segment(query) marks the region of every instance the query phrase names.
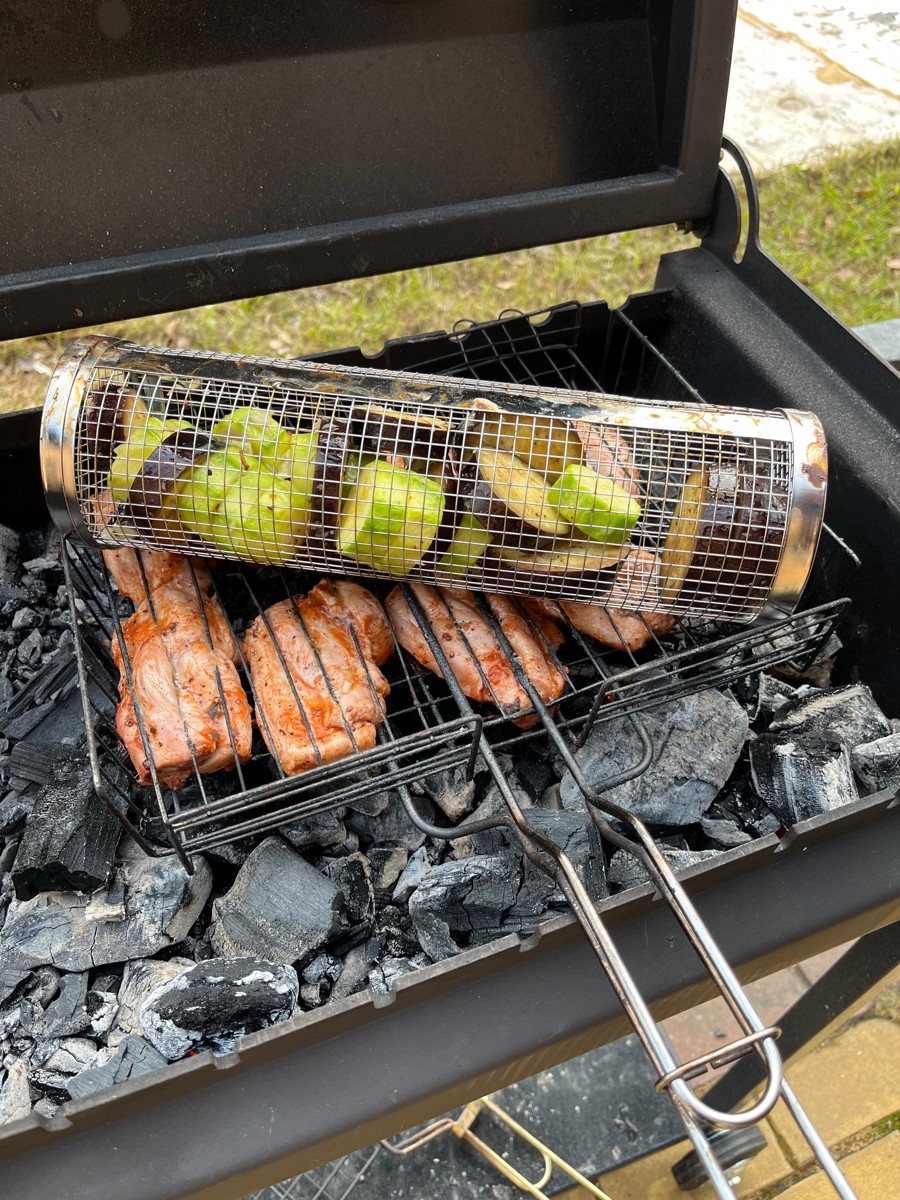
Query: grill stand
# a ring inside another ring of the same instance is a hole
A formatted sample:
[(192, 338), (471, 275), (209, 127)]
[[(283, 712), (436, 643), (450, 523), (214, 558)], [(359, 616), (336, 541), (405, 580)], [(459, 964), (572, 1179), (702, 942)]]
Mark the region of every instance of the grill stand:
[[(584, 798), (590, 815), (604, 838), (635, 856), (644, 866), (744, 1034), (721, 1049), (681, 1064), (670, 1041), (654, 1018), (569, 857), (529, 823), (488, 743), (480, 749), (511, 815), (490, 823), (513, 830), (530, 860), (558, 885), (568, 902), (658, 1075), (657, 1091), (666, 1091), (720, 1200), (735, 1200), (731, 1186), (705, 1135), (704, 1126), (739, 1129), (758, 1124), (781, 1098), (841, 1200), (855, 1200), (855, 1195), (783, 1074), (783, 1063), (774, 1042), (781, 1030), (764, 1025), (700, 916), (643, 823), (631, 813), (603, 797), (603, 792), (645, 771), (652, 757), (652, 742), (639, 716), (628, 714), (644, 746), (641, 760), (632, 768), (595, 786), (586, 781), (566, 740), (518, 660), (501, 627), (483, 600), (480, 605), (553, 745), (563, 759)], [(766, 1082), (762, 1098), (739, 1113), (720, 1111), (703, 1102), (689, 1082), (713, 1067), (736, 1061), (753, 1051), (765, 1064)], [(485, 821), (443, 830), (421, 818), (405, 785), (398, 789), (409, 816), (424, 833), (450, 840), (485, 827)], [(468, 704), (437, 639), (431, 648), (462, 712)], [(423, 629), (429, 624), (412, 591), (406, 588), (407, 599)], [(611, 828), (607, 815), (627, 825), (635, 836), (634, 841)], [(592, 725), (587, 721), (582, 740)]]

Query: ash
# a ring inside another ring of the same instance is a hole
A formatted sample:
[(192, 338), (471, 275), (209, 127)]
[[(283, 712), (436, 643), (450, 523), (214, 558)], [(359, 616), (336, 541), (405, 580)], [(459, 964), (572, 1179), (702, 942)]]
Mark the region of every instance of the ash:
[[(33, 1111), (50, 1118), (66, 1103), (155, 1071), (196, 1051), (232, 1052), (242, 1038), (363, 990), (383, 995), (420, 968), (507, 935), (528, 936), (545, 917), (566, 910), (561, 893), (530, 862), (506, 830), (490, 830), (446, 842), (425, 837), (389, 791), (196, 858), (192, 875), (173, 857), (148, 856), (93, 793), (57, 534), (43, 531), (21, 535), (0, 526), (0, 1124), (26, 1118)], [(657, 751), (647, 775), (617, 787), (609, 797), (646, 820), (675, 867), (689, 866), (853, 799), (855, 794), (900, 784), (900, 736), (864, 686), (829, 687), (834, 641), (807, 677), (759, 675), (724, 691), (710, 689), (651, 710), (646, 719)], [(570, 854), (595, 900), (646, 881), (632, 856), (601, 843), (572, 779), (540, 738), (499, 759), (529, 820)], [(469, 781), (460, 768), (427, 779), (414, 798), (423, 818), (440, 825), (504, 812), (503, 797), (485, 770)], [(593, 730), (578, 756), (589, 782), (599, 782), (635, 761), (630, 723), (616, 719)]]

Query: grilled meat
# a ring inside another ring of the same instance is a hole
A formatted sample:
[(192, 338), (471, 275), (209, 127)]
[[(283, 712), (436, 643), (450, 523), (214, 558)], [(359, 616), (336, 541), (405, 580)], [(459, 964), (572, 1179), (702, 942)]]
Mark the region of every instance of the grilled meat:
[[(654, 637), (666, 636), (674, 627), (675, 621), (669, 614), (643, 610), (643, 605), (660, 603), (658, 558), (652, 552), (637, 548), (632, 550), (619, 566), (609, 600), (614, 603), (606, 606), (575, 601), (528, 598), (523, 603), (534, 622), (560, 622), (567, 619), (576, 629), (613, 649), (636, 652)], [(627, 603), (628, 609), (613, 606), (615, 601)]]
[(585, 462), (600, 474), (611, 479), (631, 495), (637, 497), (642, 496), (639, 477), (630, 447), (620, 430), (618, 437), (609, 430), (603, 430), (589, 422), (577, 421), (574, 426), (583, 445)]
[(394, 651), (390, 630), (378, 600), (360, 585), (324, 580), (307, 595), (276, 603), (252, 623), (242, 643), (255, 693), (258, 724), (267, 745), (287, 775), (295, 774), (373, 747), (385, 710), (384, 700), (391, 688), (378, 666)]
[[(436, 589), (413, 581), (410, 586), (424, 613), (463, 692), (472, 700), (493, 703), (520, 728), (531, 728), (539, 719), (533, 715), (516, 719), (515, 715), (531, 707), (527, 694), (517, 680), (512, 664), (503, 651), (489, 623), (468, 591), (448, 588)], [(513, 601), (501, 596), (487, 596), (488, 601), (522, 668), (544, 701), (548, 703), (558, 700), (565, 687), (565, 676), (554, 663), (541, 639), (535, 635)], [(397, 587), (388, 595), (385, 604), (398, 640), (422, 665), (440, 675), (441, 670), (401, 588)]]

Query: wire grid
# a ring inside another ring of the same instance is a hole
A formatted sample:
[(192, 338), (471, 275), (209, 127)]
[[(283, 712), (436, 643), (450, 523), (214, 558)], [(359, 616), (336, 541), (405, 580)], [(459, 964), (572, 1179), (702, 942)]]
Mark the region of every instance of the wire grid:
[(379, 1145), (357, 1151), (331, 1163), (246, 1196), (243, 1200), (348, 1200), (356, 1186), (364, 1180), (366, 1172), (383, 1148)]
[[(593, 619), (602, 614), (605, 644), (579, 629), (557, 605), (541, 615), (526, 601), (486, 600), (462, 593), (439, 593), (424, 585), (373, 585), (393, 618), (414, 610), (413, 637), (400, 638), (387, 670), (392, 688), (376, 746), (361, 751), (349, 729), (345, 758), (293, 775), (257, 739), (249, 762), (242, 763), (231, 728), (227, 731), (237, 769), (208, 776), (194, 753), (185, 754), (181, 766), (190, 781), (181, 792), (169, 789), (148, 755), (149, 791), (124, 786), (115, 725), (119, 674), (108, 653), (111, 638), (121, 642), (128, 606), (119, 599), (100, 557), (69, 539), (65, 563), (75, 610), (79, 656), (95, 773), (110, 804), (137, 832), (146, 821), (149, 801), (175, 849), (183, 856), (325, 811), (379, 788), (415, 781), (450, 765), (472, 766), (483, 730), (500, 749), (541, 734), (542, 724), (509, 670), (499, 677), (483, 667), (485, 636), (496, 648), (499, 629), (512, 640), (522, 660), (538, 662), (541, 696), (557, 725), (574, 732), (623, 710), (646, 708), (670, 696), (726, 682), (748, 672), (811, 653), (827, 636), (844, 603), (839, 601), (748, 633), (723, 624), (681, 620), (662, 642), (659, 625), (649, 616), (592, 610)], [(275, 605), (288, 606), (292, 620), (301, 615), (291, 597), (307, 593), (319, 578), (276, 567), (264, 572), (227, 562), (205, 586), (238, 635)], [(531, 378), (549, 374), (576, 382), (586, 376), (574, 346), (541, 345), (542, 330), (526, 320), (527, 345), (518, 337), (507, 355), (508, 322), (475, 329), (482, 348), (473, 359), (468, 336), (458, 343), (470, 357), (452, 365), (454, 370), (515, 369)], [(435, 676), (428, 641), (439, 635), (455, 638), (457, 662), (469, 667), (465, 692), (479, 715), (465, 717), (445, 684)], [(626, 342), (633, 354), (617, 353), (617, 383), (627, 369), (635, 387), (648, 388), (656, 376), (659, 390), (684, 392), (684, 381), (661, 374), (660, 360), (629, 330)], [(238, 658), (264, 732), (267, 706), (243, 658)], [(188, 566), (198, 611), (206, 612), (197, 567)], [(852, 559), (843, 544), (833, 546), (831, 558)], [(217, 683), (227, 723), (228, 708), (219, 678)], [(294, 689), (293, 700), (302, 717), (303, 702)], [(212, 643), (208, 615), (202, 635)], [(294, 687), (282, 658), (286, 688)], [(364, 662), (358, 643), (353, 652)]]
[[(788, 418), (736, 409), (699, 409), (694, 400), (677, 405), (667, 397), (613, 398), (598, 410), (596, 392), (565, 411), (537, 376), (530, 393), (513, 380), (436, 394), (432, 383), (379, 372), (363, 375), (330, 370), (318, 380), (309, 363), (298, 368), (301, 380), (201, 378), (162, 352), (145, 351), (138, 364), (92, 366), (76, 448), (79, 501), (96, 536), (107, 545), (132, 544), (367, 578), (405, 577), (511, 595), (549, 595), (587, 603), (749, 621), (763, 609), (784, 549), (792, 500), (793, 444)], [(629, 554), (640, 548), (660, 555), (654, 575), (628, 570)], [(660, 362), (628, 327), (623, 346), (610, 339), (609, 352), (625, 361), (630, 338), (661, 374)], [(558, 390), (567, 380), (553, 351), (551, 379)], [(643, 369), (640, 382), (655, 382)]]

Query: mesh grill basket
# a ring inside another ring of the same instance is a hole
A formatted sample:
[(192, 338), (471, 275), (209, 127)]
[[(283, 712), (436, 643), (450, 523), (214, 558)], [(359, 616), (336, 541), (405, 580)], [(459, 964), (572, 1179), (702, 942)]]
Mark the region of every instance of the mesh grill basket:
[(828, 456), (820, 423), (809, 413), (638, 401), (581, 392), (205, 353), (149, 349), (109, 338), (90, 336), (70, 345), (51, 378), (42, 426), (41, 465), (50, 509), (61, 528), (103, 547), (134, 546), (367, 577), (410, 577), (441, 585), (741, 621), (790, 612), (800, 597), (812, 564), (824, 514)]

